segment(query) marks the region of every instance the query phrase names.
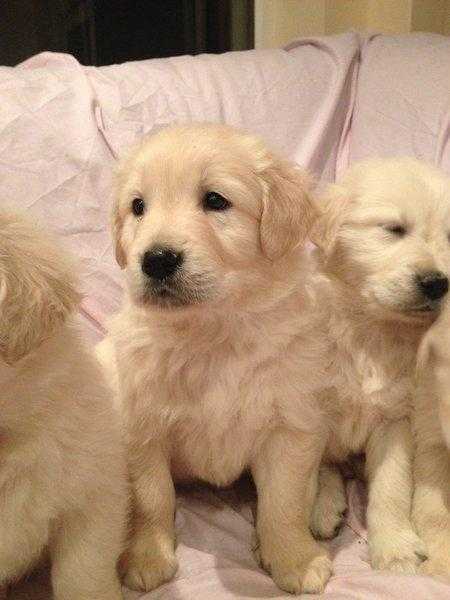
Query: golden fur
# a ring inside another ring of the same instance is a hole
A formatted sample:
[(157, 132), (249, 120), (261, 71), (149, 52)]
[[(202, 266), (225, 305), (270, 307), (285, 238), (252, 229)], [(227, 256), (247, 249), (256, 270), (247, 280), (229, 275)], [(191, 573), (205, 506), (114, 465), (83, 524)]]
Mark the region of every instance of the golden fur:
[(51, 554), (54, 596), (56, 600), (120, 600), (122, 597), (115, 564), (124, 545), (127, 496), (125, 462), (120, 441), (120, 432), (100, 370), (81, 339), (74, 315), (79, 299), (71, 263), (56, 244), (23, 217), (12, 213), (0, 212), (0, 439), (0, 586), (15, 581), (37, 563), (47, 548)]
[[(325, 549), (312, 539), (309, 529), (310, 512), (325, 435), (321, 416), (311, 398), (324, 375), (319, 366), (324, 350), (306, 318), (309, 297), (305, 289), (309, 260), (303, 246), (315, 215), (308, 192), (310, 184), (305, 175), (269, 152), (260, 140), (222, 125), (194, 125), (169, 128), (144, 141), (121, 165), (113, 214), (113, 227), (117, 259), (125, 269), (128, 290), (122, 310), (113, 320), (108, 336), (98, 350), (111, 378), (117, 378), (120, 405), (127, 431), (129, 463), (135, 498), (135, 535), (125, 562), (127, 584), (132, 588), (150, 590), (172, 577), (177, 567), (174, 546), (175, 481), (200, 479), (219, 486), (231, 484), (246, 468), (252, 471), (258, 493), (257, 537), (259, 559), (280, 587), (291, 592), (321, 592), (331, 573), (331, 563)], [(142, 254), (156, 245), (168, 245), (183, 250), (186, 260), (174, 284), (164, 287), (165, 295), (158, 295), (141, 270)], [(227, 212), (205, 212), (201, 204), (205, 193), (212, 190), (221, 194), (233, 204)], [(145, 213), (137, 218), (130, 209), (135, 196), (146, 201)]]
[[(322, 406), (329, 416), (330, 434), (325, 456), (331, 462), (340, 462), (353, 453), (365, 452), (369, 493), (367, 515), (370, 556), (374, 568), (411, 573), (417, 570), (428, 551), (414, 530), (410, 516), (413, 491), (413, 442), (410, 424), (412, 401), (414, 396), (416, 355), (421, 338), (433, 321), (439, 308), (439, 301), (428, 302), (419, 291), (416, 276), (436, 270), (448, 276), (450, 260), (450, 197), (448, 184), (437, 171), (412, 159), (370, 160), (352, 167), (340, 183), (329, 187), (323, 200), (323, 214), (317, 221), (313, 236), (320, 248), (317, 254), (318, 269), (313, 286), (318, 297), (317, 310), (310, 316), (316, 320), (316, 333), (324, 329), (332, 345), (327, 387), (320, 395)], [(433, 456), (430, 452), (426, 463), (421, 464), (419, 478), (433, 472)], [(318, 513), (314, 517), (315, 528), (320, 531), (325, 516)], [(338, 506), (335, 512), (341, 511), (342, 485), (337, 479)], [(448, 471), (438, 483), (449, 487)], [(418, 431), (418, 444), (423, 444), (423, 434)], [(426, 543), (429, 537), (419, 528)]]
[[(419, 352), (418, 379), (418, 391), (415, 401), (414, 419), (413, 420), (416, 446), (414, 467), (415, 489), (413, 504), (413, 517), (417, 530), (427, 546), (428, 559), (421, 568), (424, 573), (443, 577), (450, 581), (450, 311), (448, 301), (442, 314), (425, 337)], [(450, 204), (450, 181), (447, 181), (446, 201)]]

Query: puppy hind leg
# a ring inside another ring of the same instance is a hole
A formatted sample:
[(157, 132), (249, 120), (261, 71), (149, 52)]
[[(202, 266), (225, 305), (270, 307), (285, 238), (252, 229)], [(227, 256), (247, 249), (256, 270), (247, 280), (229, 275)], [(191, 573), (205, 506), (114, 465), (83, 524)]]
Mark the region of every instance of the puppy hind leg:
[(334, 537), (338, 534), (343, 522), (347, 506), (344, 480), (339, 469), (336, 465), (328, 463), (322, 463), (319, 470), (318, 485), (317, 494), (313, 505), (311, 519), (311, 530), (314, 536), (319, 539), (330, 539)]
[(50, 549), (52, 564), (52, 585), (55, 600), (123, 600), (117, 569), (117, 565), (124, 541), (124, 522), (115, 522), (114, 518), (116, 507), (113, 507), (108, 515), (105, 511), (99, 515), (98, 511), (88, 517), (85, 513), (76, 513), (65, 516), (63, 523), (51, 538)]

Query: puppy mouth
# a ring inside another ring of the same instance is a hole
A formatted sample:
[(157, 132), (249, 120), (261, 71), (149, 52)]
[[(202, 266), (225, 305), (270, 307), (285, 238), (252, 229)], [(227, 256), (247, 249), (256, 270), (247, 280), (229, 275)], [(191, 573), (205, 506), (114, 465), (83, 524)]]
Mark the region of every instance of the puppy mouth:
[(428, 302), (423, 304), (410, 307), (403, 308), (402, 312), (407, 315), (419, 317), (426, 317), (435, 315), (439, 311), (440, 307), (440, 302)]
[(206, 289), (195, 286), (189, 286), (182, 282), (167, 282), (163, 280), (161, 283), (148, 283), (145, 287), (142, 296), (142, 303), (148, 304), (165, 309), (170, 309), (187, 307), (202, 303), (207, 299), (209, 295)]
[(428, 322), (435, 319), (439, 313), (442, 304), (438, 301), (420, 301), (416, 303), (399, 302), (393, 303), (379, 302), (375, 302), (386, 314), (390, 314), (390, 318), (405, 320), (418, 323), (423, 322)]
[(423, 306), (414, 308), (409, 310), (409, 312), (417, 312), (419, 313), (432, 312), (436, 311), (438, 307), (437, 306), (425, 305)]

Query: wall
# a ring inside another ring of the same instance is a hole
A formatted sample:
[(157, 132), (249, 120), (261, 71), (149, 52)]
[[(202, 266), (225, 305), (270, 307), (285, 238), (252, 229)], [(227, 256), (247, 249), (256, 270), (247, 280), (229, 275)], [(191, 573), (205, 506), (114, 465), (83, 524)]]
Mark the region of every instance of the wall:
[(446, 0), (422, 0), (414, 0), (412, 7), (412, 13), (411, 18), (413, 31), (432, 31), (446, 35), (450, 35), (450, 2)]
[(365, 29), (366, 25), (369, 0), (343, 0), (339, 1), (331, 0), (326, 0), (325, 7), (325, 28), (324, 33), (341, 33), (353, 29), (361, 31)]
[(386, 33), (408, 33), (411, 29), (411, 13), (413, 0), (377, 0), (375, 1), (369, 1), (367, 15), (366, 30), (371, 31), (380, 31)]
[(256, 48), (269, 47), (280, 47), (296, 37), (337, 33), (353, 29), (363, 32), (376, 31), (387, 33), (407, 33), (413, 31), (428, 31), (450, 35), (450, 0), (255, 0), (255, 44)]
[(323, 33), (325, 26), (325, 0), (255, 0), (255, 48), (278, 47), (299, 36), (317, 35), (319, 31)]

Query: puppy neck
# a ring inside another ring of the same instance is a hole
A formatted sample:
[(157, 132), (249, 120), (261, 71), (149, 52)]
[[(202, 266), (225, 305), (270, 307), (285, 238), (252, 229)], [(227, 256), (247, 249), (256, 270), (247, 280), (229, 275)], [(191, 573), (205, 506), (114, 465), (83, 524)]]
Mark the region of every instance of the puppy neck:
[(370, 344), (376, 339), (385, 339), (387, 343), (389, 339), (395, 346), (405, 344), (409, 348), (417, 348), (422, 337), (431, 324), (431, 319), (409, 319), (393, 312), (371, 310), (363, 298), (359, 297), (354, 291), (344, 284), (329, 280), (327, 287), (327, 292), (329, 296), (328, 306), (330, 307), (330, 322), (334, 323), (340, 329), (346, 329), (360, 340), (366, 340)]

